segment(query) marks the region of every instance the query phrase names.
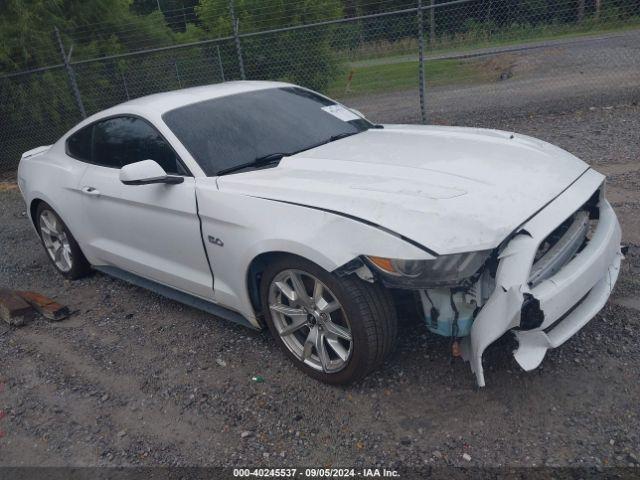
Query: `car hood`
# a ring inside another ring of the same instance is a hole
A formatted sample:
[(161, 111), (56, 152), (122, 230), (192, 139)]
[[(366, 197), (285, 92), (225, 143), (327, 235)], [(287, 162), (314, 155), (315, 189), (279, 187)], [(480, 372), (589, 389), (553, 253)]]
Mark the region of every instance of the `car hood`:
[(589, 168), (585, 163), (562, 149), (533, 138), (501, 131), (455, 127), (385, 126), (385, 129), (374, 129), (303, 152), (283, 159), (277, 167), (218, 177), (218, 185), (221, 190), (278, 201), (288, 202), (347, 215), (378, 225), (410, 239), (440, 254), (495, 248), (514, 230), (563, 191)]

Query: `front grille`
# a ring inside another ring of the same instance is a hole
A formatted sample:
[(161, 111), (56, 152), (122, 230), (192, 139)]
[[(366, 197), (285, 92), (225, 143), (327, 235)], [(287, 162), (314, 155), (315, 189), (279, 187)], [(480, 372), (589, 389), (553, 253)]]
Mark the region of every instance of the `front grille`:
[(532, 288), (554, 275), (575, 257), (575, 256), (587, 243), (591, 232), (598, 217), (598, 211), (597, 207), (599, 196), (599, 189), (585, 205), (578, 210), (570, 217), (557, 227), (540, 245), (536, 253), (529, 277), (528, 284)]

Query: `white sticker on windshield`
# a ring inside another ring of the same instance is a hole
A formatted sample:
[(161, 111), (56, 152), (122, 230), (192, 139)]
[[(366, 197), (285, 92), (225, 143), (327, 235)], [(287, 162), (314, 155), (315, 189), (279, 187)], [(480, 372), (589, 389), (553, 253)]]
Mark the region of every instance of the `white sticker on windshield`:
[(361, 117), (342, 105), (335, 104), (323, 107), (321, 109), (330, 114), (343, 121), (347, 122), (360, 119)]

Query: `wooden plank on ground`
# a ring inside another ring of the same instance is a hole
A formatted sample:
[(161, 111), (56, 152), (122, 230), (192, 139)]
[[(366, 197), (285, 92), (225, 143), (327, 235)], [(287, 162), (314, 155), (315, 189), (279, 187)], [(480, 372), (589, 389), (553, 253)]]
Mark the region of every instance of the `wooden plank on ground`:
[(0, 317), (6, 322), (11, 325), (17, 326), (21, 326), (25, 324), (27, 318), (33, 311), (32, 307), (24, 300), (13, 291), (5, 289), (0, 289)]
[(15, 293), (42, 315), (46, 318), (53, 321), (59, 321), (69, 316), (70, 312), (68, 307), (62, 305), (47, 297), (36, 292), (28, 291), (16, 291)]

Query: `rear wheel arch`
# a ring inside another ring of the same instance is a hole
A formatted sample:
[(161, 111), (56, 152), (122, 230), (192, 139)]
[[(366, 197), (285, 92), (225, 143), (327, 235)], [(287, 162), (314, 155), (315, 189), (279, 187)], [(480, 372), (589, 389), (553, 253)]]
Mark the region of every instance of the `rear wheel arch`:
[(37, 216), (39, 207), (42, 204), (46, 205), (50, 209), (58, 215), (68, 228), (68, 224), (67, 220), (64, 215), (62, 215), (59, 209), (49, 199), (42, 195), (33, 198), (29, 206), (29, 211), (33, 225), (39, 232), (38, 220)]
[(29, 211), (30, 217), (34, 227), (38, 229), (37, 221), (36, 217), (38, 208), (41, 203), (45, 203), (43, 199), (37, 198), (36, 198), (31, 201), (29, 208)]
[(34, 226), (39, 233), (38, 219), (37, 217), (39, 207), (43, 204), (55, 213), (62, 221), (65, 225), (68, 230), (73, 234), (74, 233), (73, 229), (69, 225), (73, 222), (68, 221), (70, 220), (57, 206), (57, 202), (53, 202), (43, 194), (38, 194), (40, 195), (34, 197), (30, 204), (29, 208), (29, 212)]
[[(41, 242), (47, 251), (48, 257), (54, 266), (62, 275), (71, 280), (82, 278), (91, 272), (91, 266), (84, 255), (80, 247), (65, 222), (54, 208), (44, 200), (37, 199), (32, 201), (29, 207), (33, 222)], [(49, 215), (54, 222), (55, 227), (49, 226), (50, 230), (45, 236), (44, 231), (41, 227), (41, 216), (44, 216), (44, 212), (50, 212)], [(67, 264), (66, 266), (62, 266), (58, 263), (59, 259), (51, 253), (51, 248), (56, 248), (56, 254), (62, 248), (68, 249), (69, 257), (65, 257)]]

